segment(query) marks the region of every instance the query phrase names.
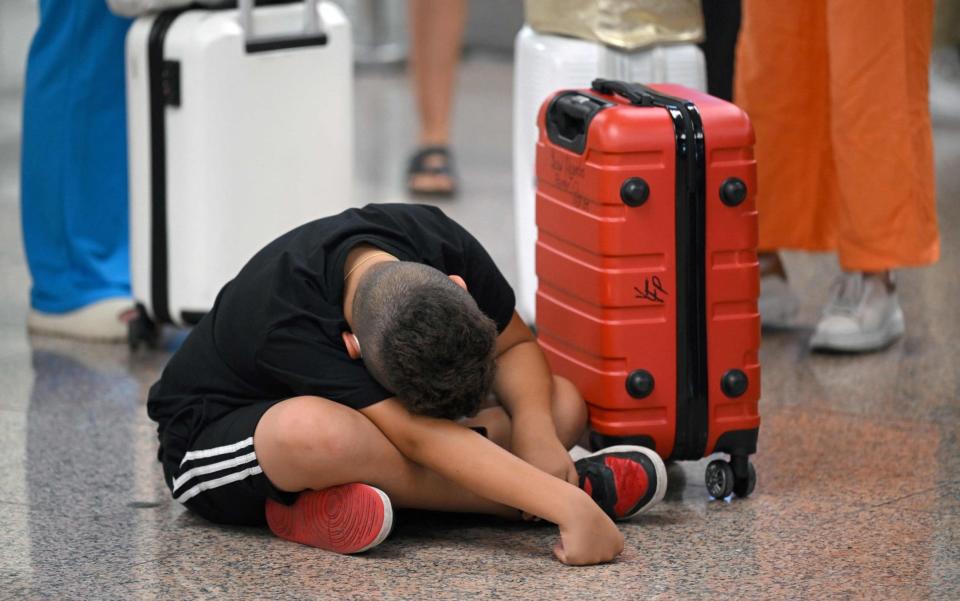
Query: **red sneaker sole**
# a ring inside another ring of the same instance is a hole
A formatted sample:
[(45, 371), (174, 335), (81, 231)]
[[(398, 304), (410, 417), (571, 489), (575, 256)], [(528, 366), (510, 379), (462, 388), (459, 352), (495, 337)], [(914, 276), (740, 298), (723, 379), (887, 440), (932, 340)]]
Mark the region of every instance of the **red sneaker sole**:
[(360, 483), (352, 483), (317, 491), (307, 491), (301, 494), (293, 505), (287, 506), (270, 499), (266, 503), (266, 518), (271, 531), (279, 537), (303, 544), (343, 554), (359, 553), (380, 544), (388, 535), (392, 526), (392, 507), (386, 494), (374, 487)]

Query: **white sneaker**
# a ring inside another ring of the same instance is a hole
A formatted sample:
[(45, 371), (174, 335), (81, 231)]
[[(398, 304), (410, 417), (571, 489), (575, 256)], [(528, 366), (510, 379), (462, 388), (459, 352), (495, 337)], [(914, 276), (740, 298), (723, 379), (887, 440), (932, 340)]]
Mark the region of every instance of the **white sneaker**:
[(109, 342), (121, 342), (126, 340), (129, 320), (135, 316), (134, 302), (129, 298), (108, 298), (66, 313), (57, 314), (42, 312), (31, 309), (27, 317), (27, 329), (32, 334), (57, 336), (88, 341)]
[(758, 303), (762, 326), (773, 328), (789, 328), (794, 326), (799, 309), (799, 299), (783, 276), (777, 273), (761, 276), (760, 285), (760, 295)]
[(857, 273), (843, 273), (834, 285), (832, 295), (810, 340), (810, 348), (817, 350), (827, 350), (853, 352), (877, 350), (885, 347), (904, 334), (905, 328), (904, 319), (895, 290), (891, 289), (880, 275)]

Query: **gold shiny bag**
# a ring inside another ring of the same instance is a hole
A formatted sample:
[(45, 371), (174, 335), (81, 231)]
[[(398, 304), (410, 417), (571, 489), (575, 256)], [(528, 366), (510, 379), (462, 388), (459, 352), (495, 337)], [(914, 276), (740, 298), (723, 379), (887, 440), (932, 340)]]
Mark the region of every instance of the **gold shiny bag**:
[(657, 44), (701, 41), (703, 37), (703, 19), (699, 0), (524, 0), (526, 21), (536, 32), (561, 34), (596, 41), (618, 48), (630, 50)]

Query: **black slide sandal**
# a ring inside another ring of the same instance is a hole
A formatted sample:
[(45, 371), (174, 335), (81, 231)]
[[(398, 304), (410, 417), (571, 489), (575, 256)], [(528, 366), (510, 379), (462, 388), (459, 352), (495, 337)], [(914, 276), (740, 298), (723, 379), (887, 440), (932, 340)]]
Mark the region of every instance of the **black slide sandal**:
[[(407, 171), (407, 190), (412, 194), (420, 196), (447, 197), (453, 196), (457, 190), (457, 178), (454, 170), (452, 156), (447, 146), (426, 146), (421, 148), (411, 157)], [(415, 186), (414, 182), (420, 176), (445, 176), (449, 181), (449, 187), (434, 187)]]

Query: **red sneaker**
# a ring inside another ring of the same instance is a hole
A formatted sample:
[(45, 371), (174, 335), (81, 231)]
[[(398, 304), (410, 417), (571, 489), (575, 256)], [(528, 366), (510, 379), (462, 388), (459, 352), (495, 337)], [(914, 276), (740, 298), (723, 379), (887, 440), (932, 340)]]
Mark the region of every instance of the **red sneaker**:
[(360, 553), (378, 545), (388, 536), (392, 526), (392, 507), (388, 496), (377, 488), (361, 483), (351, 483), (316, 491), (306, 491), (301, 493), (293, 505), (284, 505), (269, 498), (266, 503), (266, 518), (271, 531), (280, 538), (344, 554)]
[(655, 451), (641, 446), (619, 445), (603, 449), (574, 462), (579, 478), (579, 484), (613, 520), (628, 519), (648, 509), (664, 497), (667, 486), (666, 468), (663, 461)]

